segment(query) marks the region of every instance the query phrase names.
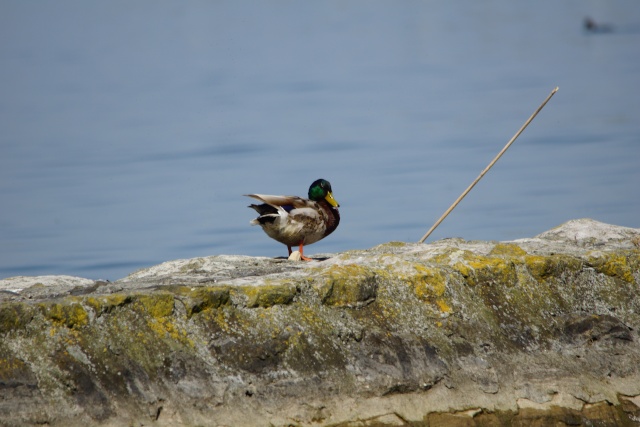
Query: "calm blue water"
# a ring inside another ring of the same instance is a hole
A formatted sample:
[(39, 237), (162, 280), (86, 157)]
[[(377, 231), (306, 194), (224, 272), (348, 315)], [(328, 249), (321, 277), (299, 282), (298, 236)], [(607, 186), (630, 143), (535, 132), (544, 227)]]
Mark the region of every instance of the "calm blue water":
[[(284, 256), (287, 249), (248, 224), (254, 215), (242, 193), (305, 194), (310, 183), (321, 176), (331, 181), (343, 219), (334, 235), (306, 249), (309, 254), (361, 249), (392, 240), (417, 241), (500, 150), (556, 85), (561, 89), (507, 153), (428, 240), (457, 236), (467, 239), (505, 240), (532, 236), (573, 218), (589, 217), (618, 225), (640, 227), (640, 8), (636, 0), (608, 2), (583, 0), (417, 2), (336, 1), (322, 2), (254, 2), (82, 1), (32, 2), (4, 0), (0, 7), (0, 276), (63, 274), (115, 280), (143, 267), (174, 259), (221, 254)], [(587, 34), (581, 26), (586, 15), (614, 26), (610, 34)]]

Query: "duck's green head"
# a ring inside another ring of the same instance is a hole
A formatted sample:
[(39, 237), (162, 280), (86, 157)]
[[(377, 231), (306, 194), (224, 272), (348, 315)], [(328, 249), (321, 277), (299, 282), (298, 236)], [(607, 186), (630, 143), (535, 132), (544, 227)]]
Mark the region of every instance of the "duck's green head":
[(308, 195), (309, 199), (315, 201), (319, 201), (323, 199), (327, 201), (331, 206), (335, 207), (339, 207), (338, 203), (333, 197), (332, 193), (331, 184), (326, 180), (322, 179), (318, 179), (311, 184)]

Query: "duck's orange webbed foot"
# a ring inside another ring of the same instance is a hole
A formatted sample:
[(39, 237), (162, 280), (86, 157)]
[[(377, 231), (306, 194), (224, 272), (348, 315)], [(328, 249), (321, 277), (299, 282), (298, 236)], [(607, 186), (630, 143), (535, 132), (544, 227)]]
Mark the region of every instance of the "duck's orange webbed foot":
[(303, 243), (300, 243), (299, 248), (300, 256), (301, 260), (307, 261), (311, 261), (314, 259), (304, 256), (303, 251)]
[[(287, 246), (288, 251), (289, 255), (289, 260), (293, 260), (295, 261), (299, 260), (308, 261), (313, 261), (313, 259), (308, 257), (304, 256), (303, 251), (303, 244), (302, 242), (299, 246), (299, 252), (298, 250), (296, 256), (292, 258), (292, 250), (290, 246)], [(299, 259), (297, 256), (299, 253)]]

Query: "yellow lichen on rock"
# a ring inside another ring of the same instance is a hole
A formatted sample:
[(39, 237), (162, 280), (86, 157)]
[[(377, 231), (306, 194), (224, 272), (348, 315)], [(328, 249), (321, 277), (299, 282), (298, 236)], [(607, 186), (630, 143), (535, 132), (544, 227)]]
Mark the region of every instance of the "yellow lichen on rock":
[(548, 255), (544, 256), (536, 255), (527, 255), (524, 259), (524, 263), (531, 276), (537, 280), (544, 281), (553, 278), (558, 278), (561, 273), (578, 272), (582, 267), (582, 263), (579, 259), (563, 255)]
[(499, 283), (508, 286), (513, 286), (517, 281), (517, 274), (514, 260), (497, 257), (491, 257), (467, 253), (462, 260), (453, 265), (454, 269), (461, 273), (468, 284), (472, 286), (485, 283)]
[(149, 319), (147, 324), (152, 331), (160, 338), (167, 338), (175, 342), (179, 342), (193, 347), (194, 343), (188, 338), (187, 329), (178, 326), (173, 318), (166, 317), (164, 318)]
[(595, 269), (605, 275), (623, 280), (630, 283), (634, 282), (634, 277), (633, 272), (640, 270), (640, 251), (633, 250), (625, 253), (605, 253), (590, 257), (589, 262)]
[(104, 313), (110, 313), (114, 308), (123, 306), (128, 303), (132, 300), (131, 296), (129, 295), (119, 293), (117, 294), (103, 295), (92, 297), (87, 297), (83, 300), (84, 304), (85, 304), (94, 310), (98, 316)]
[(174, 308), (174, 295), (163, 292), (158, 292), (151, 294), (140, 294), (135, 297), (134, 304), (134, 308), (144, 310), (149, 315), (154, 318), (160, 318), (170, 316), (173, 314)]
[(447, 314), (451, 312), (452, 311), (452, 307), (448, 304), (446, 300), (442, 299), (438, 299), (437, 301), (436, 299), (436, 304), (439, 308), (442, 313), (446, 313)]
[(18, 303), (4, 304), (0, 306), (0, 331), (5, 332), (25, 327), (33, 318), (33, 310), (31, 306), (23, 303), (17, 302)]
[(38, 305), (43, 315), (50, 320), (57, 326), (65, 326), (69, 328), (84, 326), (88, 323), (89, 319), (87, 312), (81, 304), (77, 302), (70, 303), (68, 302), (49, 302), (45, 303), (41, 303)]
[[(193, 342), (188, 339), (186, 329), (177, 325), (178, 320), (174, 315), (175, 295), (168, 292), (157, 292), (152, 294), (139, 294), (134, 296), (132, 304), (133, 311), (142, 311), (144, 314), (144, 318), (149, 329), (160, 338), (193, 346)], [(148, 341), (149, 336), (144, 336), (143, 340)]]
[(23, 360), (10, 356), (5, 357), (0, 357), (0, 384), (10, 384), (13, 379), (17, 377), (16, 373), (28, 372), (28, 367)]
[[(51, 278), (14, 282), (0, 297), (0, 420), (8, 425), (192, 425), (295, 425), (305, 426), (449, 423), (488, 425), (550, 423), (629, 425), (640, 413), (635, 405), (615, 403), (622, 396), (639, 396), (640, 252), (628, 242), (593, 240), (590, 223), (565, 235), (503, 243), (449, 239), (424, 245), (391, 243), (368, 250), (356, 250), (309, 263), (293, 264), (280, 259), (222, 256), (177, 261), (118, 282), (51, 285)], [(21, 283), (47, 283), (31, 288)]]
[(252, 308), (260, 307), (267, 308), (277, 305), (286, 305), (292, 302), (297, 292), (296, 286), (294, 284), (286, 282), (287, 283), (275, 284), (268, 284), (256, 286), (245, 286), (237, 289), (247, 297), (247, 307)]
[(230, 299), (230, 292), (228, 286), (208, 286), (200, 287), (178, 286), (169, 288), (184, 305), (186, 310), (186, 314), (188, 318), (197, 313), (211, 309), (217, 309), (229, 303)]
[(407, 277), (408, 282), (411, 284), (416, 295), (420, 299), (424, 301), (433, 302), (435, 297), (440, 297), (444, 294), (446, 287), (446, 279), (442, 272), (436, 269), (427, 267), (416, 263), (413, 268), (416, 272), (415, 274)]
[(319, 293), (324, 304), (335, 306), (341, 306), (356, 307), (375, 299), (377, 291), (377, 272), (366, 267), (354, 264), (332, 266), (321, 275), (322, 279), (315, 287)]
[(521, 247), (514, 243), (497, 243), (489, 253), (490, 256), (515, 257), (527, 255), (527, 252), (521, 248)]

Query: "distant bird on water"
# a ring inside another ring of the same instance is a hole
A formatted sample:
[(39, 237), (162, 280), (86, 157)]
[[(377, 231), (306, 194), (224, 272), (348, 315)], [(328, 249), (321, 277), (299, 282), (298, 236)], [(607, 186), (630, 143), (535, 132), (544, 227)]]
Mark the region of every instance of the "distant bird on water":
[(613, 27), (609, 24), (605, 24), (597, 23), (590, 17), (586, 17), (584, 20), (584, 29), (589, 32), (596, 33), (607, 33), (613, 31)]
[(340, 220), (339, 205), (333, 197), (331, 185), (327, 180), (319, 179), (311, 184), (308, 193), (309, 199), (293, 196), (283, 196), (256, 194), (245, 195), (258, 200), (264, 203), (259, 205), (253, 204), (248, 206), (258, 212), (259, 216), (250, 222), (253, 225), (260, 225), (267, 235), (273, 239), (286, 245), (290, 256), (292, 252), (292, 246), (299, 246), (299, 250), (302, 260), (310, 261), (311, 259), (303, 255), (303, 246), (317, 242), (330, 234), (338, 227)]

